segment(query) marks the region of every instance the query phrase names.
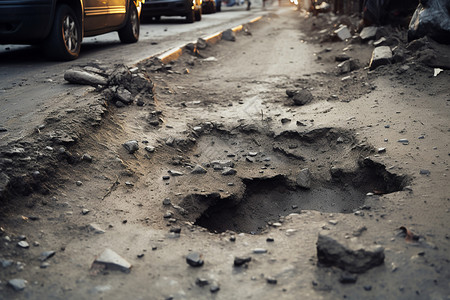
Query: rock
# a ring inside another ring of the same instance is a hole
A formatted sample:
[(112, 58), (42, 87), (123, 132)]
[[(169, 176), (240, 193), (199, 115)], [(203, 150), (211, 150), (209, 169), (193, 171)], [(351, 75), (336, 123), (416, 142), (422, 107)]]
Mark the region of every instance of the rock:
[(304, 168), (306, 169), (302, 169), (298, 175), (297, 174), (296, 182), (298, 185), (299, 186), (306, 189), (310, 189), (311, 185), (311, 173), (308, 168)]
[(123, 146), (131, 155), (139, 149), (139, 145), (137, 141), (135, 140), (131, 140), (124, 143)]
[(268, 284), (277, 284), (277, 279), (273, 277), (269, 277), (267, 278), (266, 279), (266, 280)]
[(407, 139), (400, 139), (397, 141), (403, 144), (407, 144), (405, 145), (409, 144), (409, 141)]
[(205, 40), (201, 38), (198, 38), (197, 41), (197, 48), (201, 50), (202, 50), (206, 49), (208, 45), (207, 44)]
[(12, 260), (0, 259), (0, 263), (4, 269), (5, 268), (6, 268), (12, 265), (13, 263), (13, 261)]
[(368, 27), (364, 27), (360, 34), (362, 41), (366, 41), (371, 40), (376, 38), (377, 28), (378, 30), (378, 28), (374, 26), (370, 26)]
[(205, 285), (209, 285), (209, 281), (207, 279), (203, 278), (197, 278), (195, 282), (197, 286), (202, 287), (207, 286)]
[(369, 66), (370, 70), (373, 70), (378, 67), (382, 65), (390, 64), (392, 59), (392, 52), (389, 46), (381, 46), (375, 48), (372, 54), (371, 60)]
[(249, 152), (248, 155), (249, 156), (253, 157), (257, 156), (258, 152)]
[(225, 176), (234, 175), (238, 172), (236, 170), (232, 168), (227, 167), (225, 168), (224, 169), (221, 174)]
[(340, 62), (342, 62), (350, 59), (350, 56), (345, 53), (341, 53), (343, 54), (339, 54), (335, 56), (335, 61)]
[(219, 284), (215, 283), (212, 283), (210, 287), (210, 292), (213, 293), (217, 293), (220, 289), (220, 288)]
[(374, 47), (377, 47), (386, 45), (386, 43), (387, 39), (384, 37), (382, 37), (373, 43)]
[(430, 175), (430, 171), (425, 169), (421, 169), (419, 173), (422, 175)]
[(118, 100), (125, 104), (130, 104), (134, 101), (133, 100), (131, 92), (126, 89), (122, 88), (119, 88), (116, 93), (116, 96)]
[(221, 160), (217, 161), (212, 161), (211, 164), (214, 170), (223, 170), (223, 169), (228, 167), (229, 168), (233, 168), (234, 166), (234, 162), (230, 160)]
[(163, 205), (167, 206), (171, 205), (171, 201), (170, 198), (165, 198), (163, 201)]
[(234, 260), (234, 266), (241, 266), (251, 261), (252, 258), (250, 257), (235, 257)]
[(236, 41), (236, 36), (234, 32), (230, 29), (227, 30), (222, 33), (222, 40), (231, 41), (233, 42)]
[(337, 66), (339, 74), (344, 74), (350, 72), (354, 70), (359, 69), (359, 61), (355, 59), (350, 59), (345, 61), (344, 61), (339, 64)]
[(175, 141), (176, 140), (172, 137), (169, 137), (165, 142), (165, 144), (169, 146), (173, 146)]
[(43, 262), (44, 261), (45, 261), (50, 258), (54, 256), (56, 252), (54, 251), (45, 251), (40, 254), (39, 260)]
[[(392, 49), (393, 55), (392, 62), (394, 63), (398, 63), (402, 62), (406, 60), (406, 54), (405, 50), (399, 47), (395, 47)], [(402, 67), (408, 67), (409, 70), (409, 67), (405, 65)], [(407, 68), (406, 70), (403, 71), (407, 71)]]
[(81, 211), (83, 215), (87, 215), (90, 211), (89, 209), (83, 208), (85, 209), (81, 209), (83, 210)]
[(108, 248), (106, 248), (94, 262), (93, 267), (95, 263), (96, 264), (103, 265), (106, 269), (113, 270), (119, 270), (126, 273), (129, 273), (131, 269), (131, 264), (115, 252), (112, 250)]
[(22, 248), (27, 249), (25, 248), (29, 248), (29, 243), (25, 241), (19, 241), (17, 245)]
[(254, 250), (253, 248), (253, 253), (256, 254), (262, 254), (267, 253), (267, 249), (261, 248), (255, 248)]
[(169, 232), (177, 234), (180, 234), (181, 232), (181, 228), (179, 227), (172, 227), (174, 228), (170, 228)]
[(147, 152), (152, 153), (155, 151), (155, 147), (151, 146), (146, 146), (145, 149)]
[(65, 80), (71, 83), (86, 85), (90, 85), (94, 86), (101, 85), (107, 85), (107, 79), (100, 75), (79, 70), (69, 70), (65, 72), (64, 77)]
[(174, 177), (179, 176), (183, 176), (184, 174), (184, 173), (179, 171), (173, 170), (169, 170), (168, 173), (172, 176)]
[(99, 225), (92, 223), (93, 224), (89, 224), (88, 227), (87, 226), (89, 232), (92, 232), (96, 234), (103, 234), (106, 232), (102, 229), (101, 229)]
[(197, 164), (191, 172), (193, 174), (203, 174), (207, 173), (207, 170), (203, 167), (201, 165)]
[(354, 274), (347, 272), (343, 272), (340, 277), (339, 282), (345, 284), (356, 283), (357, 279), (358, 278), (356, 274)]
[(338, 29), (333, 32), (338, 36), (339, 39), (343, 41), (347, 39), (351, 38), (351, 35), (349, 30), (347, 26), (345, 25), (341, 25)]
[(186, 263), (193, 267), (199, 267), (203, 266), (204, 262), (201, 258), (202, 258), (202, 255), (196, 252), (190, 252), (186, 257)]
[(254, 163), (252, 162), (255, 162), (255, 158), (250, 156), (246, 156), (246, 161)]
[(12, 287), (15, 291), (21, 291), (25, 289), (26, 285), (28, 282), (26, 280), (22, 279), (15, 278), (17, 279), (12, 279), (8, 281), (8, 285)]
[(336, 266), (346, 271), (353, 273), (362, 273), (376, 266), (383, 264), (385, 256), (384, 253), (384, 248), (379, 246), (372, 246), (367, 248), (355, 243), (354, 238), (350, 240), (345, 240), (346, 245), (342, 244), (330, 236), (325, 234), (319, 234), (318, 240), (316, 244), (317, 248), (317, 254), (319, 262), (325, 265), (331, 265)]
[(299, 106), (307, 104), (311, 102), (314, 98), (310, 91), (308, 90), (303, 89), (301, 90), (286, 90), (286, 94), (292, 99), (295, 105), (299, 105)]
[(88, 154), (83, 154), (81, 158), (81, 160), (91, 163), (93, 160), (92, 156), (91, 156)]

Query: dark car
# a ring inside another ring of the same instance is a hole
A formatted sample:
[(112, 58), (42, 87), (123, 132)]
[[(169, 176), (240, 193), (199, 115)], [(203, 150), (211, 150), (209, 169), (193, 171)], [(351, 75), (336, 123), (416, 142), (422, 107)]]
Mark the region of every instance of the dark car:
[(50, 58), (70, 60), (78, 57), (83, 37), (88, 37), (117, 30), (122, 43), (132, 43), (137, 42), (139, 38), (140, 16), (142, 0), (0, 0), (0, 44), (34, 44), (41, 45)]
[(200, 21), (202, 16), (202, 0), (146, 0), (143, 5), (142, 12), (142, 18), (154, 18), (157, 20), (159, 20), (161, 16), (180, 16), (185, 17), (187, 23), (192, 23), (195, 21)]
[(203, 0), (202, 3), (202, 13), (205, 14), (211, 13), (211, 14), (216, 12), (216, 4), (215, 0)]

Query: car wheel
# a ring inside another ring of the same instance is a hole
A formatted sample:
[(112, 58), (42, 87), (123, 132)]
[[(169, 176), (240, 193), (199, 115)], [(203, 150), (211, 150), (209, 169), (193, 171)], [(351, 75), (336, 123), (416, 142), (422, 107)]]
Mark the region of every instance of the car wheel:
[(79, 54), (81, 46), (82, 38), (81, 25), (74, 12), (68, 5), (63, 4), (57, 7), (54, 22), (49, 36), (44, 44), (45, 49), (44, 50), (49, 58), (60, 60), (72, 60), (77, 58)]
[(202, 17), (202, 11), (201, 9), (197, 9), (197, 11), (196, 9), (194, 13), (195, 19), (195, 21), (201, 21)]
[(130, 8), (127, 21), (124, 27), (118, 31), (119, 37), (122, 43), (134, 43), (138, 41), (139, 39), (140, 26), (140, 22), (137, 10), (135, 6), (132, 1)]
[(186, 22), (189, 23), (194, 23), (195, 19), (195, 14), (194, 10), (190, 10), (186, 15)]

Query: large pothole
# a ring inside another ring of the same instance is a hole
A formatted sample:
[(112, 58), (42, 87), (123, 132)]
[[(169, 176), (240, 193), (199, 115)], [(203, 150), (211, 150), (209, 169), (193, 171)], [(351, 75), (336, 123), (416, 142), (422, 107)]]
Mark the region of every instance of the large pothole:
[(341, 170), (334, 170), (333, 180), (329, 182), (317, 182), (309, 189), (300, 188), (284, 176), (280, 175), (270, 178), (244, 179), (245, 193), (242, 199), (235, 199), (231, 201), (213, 201), (214, 205), (209, 206), (197, 220), (195, 224), (206, 228), (212, 232), (223, 232), (229, 230), (236, 232), (242, 232), (254, 234), (260, 233), (273, 224), (282, 221), (284, 217), (291, 213), (303, 210), (314, 210), (322, 212), (351, 213), (364, 206), (366, 197), (370, 197), (402, 190), (405, 183), (405, 178), (387, 172), (380, 165), (374, 166), (372, 161), (370, 161), (371, 166), (364, 166), (355, 172), (347, 173)]

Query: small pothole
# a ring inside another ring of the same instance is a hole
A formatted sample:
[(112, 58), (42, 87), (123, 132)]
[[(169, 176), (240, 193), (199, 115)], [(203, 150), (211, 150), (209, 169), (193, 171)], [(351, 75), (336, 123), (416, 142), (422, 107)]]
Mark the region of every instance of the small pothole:
[(220, 233), (228, 230), (254, 234), (258, 234), (265, 230), (270, 223), (279, 222), (284, 216), (303, 210), (313, 210), (330, 213), (350, 213), (364, 205), (368, 193), (379, 194), (384, 194), (402, 190), (407, 178), (387, 172), (383, 166), (368, 160), (360, 163), (360, 168), (355, 172), (346, 172), (342, 170), (332, 170), (332, 180), (328, 182), (314, 182), (310, 189), (302, 189), (284, 175), (280, 175), (270, 178), (243, 179), (245, 186), (244, 196), (240, 199), (233, 199), (227, 198), (225, 202), (218, 199), (218, 195), (212, 195), (213, 199), (209, 199), (205, 195), (201, 201), (210, 204), (197, 219), (195, 224), (206, 228), (210, 231)]

